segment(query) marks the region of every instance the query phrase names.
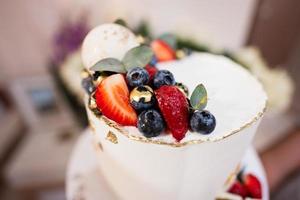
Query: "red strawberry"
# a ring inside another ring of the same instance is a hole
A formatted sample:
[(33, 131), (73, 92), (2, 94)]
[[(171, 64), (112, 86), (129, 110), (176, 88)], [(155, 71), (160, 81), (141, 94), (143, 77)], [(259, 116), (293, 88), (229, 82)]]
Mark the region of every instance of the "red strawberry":
[(188, 129), (189, 114), (188, 103), (184, 94), (175, 86), (170, 86), (164, 85), (155, 91), (155, 93), (158, 103), (158, 105), (167, 124), (168, 128), (176, 140), (179, 141), (184, 138), (185, 135)]
[(149, 79), (150, 81), (153, 80), (154, 76), (158, 70), (157, 68), (149, 65), (148, 64), (145, 68), (148, 73), (149, 73), (149, 77), (151, 77)]
[(240, 182), (237, 179), (233, 184), (228, 191), (230, 193), (238, 195), (244, 198), (246, 198), (248, 194), (247, 188)]
[(131, 107), (129, 97), (129, 92), (123, 75), (119, 74), (115, 74), (108, 77), (103, 80), (99, 85), (95, 93), (95, 97), (97, 106), (102, 112), (105, 116), (114, 121), (122, 125), (127, 125), (136, 126), (137, 120), (137, 116), (133, 108)]
[(156, 57), (158, 61), (165, 61), (174, 60), (176, 57), (175, 51), (165, 42), (163, 40), (157, 39), (153, 41), (152, 40), (151, 46), (152, 50), (153, 50)]
[(249, 192), (250, 197), (260, 199), (262, 198), (262, 189), (261, 184), (257, 177), (252, 174), (248, 174), (244, 176), (244, 181), (243, 181), (245, 186)]

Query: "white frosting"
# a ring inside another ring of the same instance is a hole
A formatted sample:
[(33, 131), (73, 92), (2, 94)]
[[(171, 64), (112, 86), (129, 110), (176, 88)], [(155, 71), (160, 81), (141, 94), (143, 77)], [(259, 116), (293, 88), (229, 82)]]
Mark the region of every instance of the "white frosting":
[[(191, 93), (196, 86), (201, 83), (206, 87), (208, 94), (208, 103), (206, 109), (210, 111), (216, 118), (217, 124), (215, 130), (209, 135), (202, 135), (198, 133), (188, 131), (185, 137), (181, 142), (186, 142), (192, 140), (212, 140), (224, 137), (225, 136), (245, 125), (253, 120), (264, 109), (267, 98), (265, 93), (260, 83), (246, 70), (226, 57), (213, 55), (204, 53), (194, 53), (194, 54), (181, 60), (160, 63), (158, 66), (159, 69), (165, 69), (169, 70), (174, 74), (176, 81), (184, 83), (189, 89)], [(157, 140), (167, 142), (175, 142), (175, 140), (171, 134), (164, 134), (150, 139)], [(134, 127), (124, 127), (132, 135), (143, 135)]]
[(105, 58), (112, 57), (121, 60), (125, 54), (128, 50), (139, 45), (139, 44), (134, 34), (130, 30), (123, 26), (116, 24), (110, 23), (112, 24), (103, 24), (92, 29), (85, 38), (83, 42), (82, 49), (82, 58), (84, 66), (88, 69), (100, 60)]

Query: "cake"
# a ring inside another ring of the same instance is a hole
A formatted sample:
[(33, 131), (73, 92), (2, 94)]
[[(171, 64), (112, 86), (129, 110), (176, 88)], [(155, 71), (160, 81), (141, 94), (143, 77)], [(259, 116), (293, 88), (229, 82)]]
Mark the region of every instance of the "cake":
[[(100, 145), (99, 156), (99, 167), (107, 181), (120, 199), (213, 199), (225, 182), (227, 177), (234, 171), (251, 142), (266, 107), (266, 95), (260, 83), (247, 71), (231, 60), (222, 56), (203, 53), (192, 53), (178, 60), (167, 40), (157, 39), (150, 42), (150, 46), (139, 44), (134, 34), (126, 27), (116, 24), (105, 24), (97, 27), (88, 34), (84, 41), (82, 49), (82, 58), (86, 69), (83, 81), (89, 82), (85, 99), (87, 112), (91, 128), (94, 134), (94, 142)], [(188, 90), (193, 91), (192, 95), (188, 95)], [(157, 62), (153, 60), (152, 50)], [(137, 80), (135, 74), (139, 74)]]

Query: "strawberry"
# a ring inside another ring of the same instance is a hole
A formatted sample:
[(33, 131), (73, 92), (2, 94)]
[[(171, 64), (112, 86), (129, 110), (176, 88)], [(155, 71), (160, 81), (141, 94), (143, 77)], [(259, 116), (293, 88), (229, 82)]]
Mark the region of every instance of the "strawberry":
[(127, 86), (125, 80), (124, 76), (120, 74), (114, 74), (104, 79), (98, 86), (95, 93), (95, 97), (97, 106), (102, 112), (105, 116), (114, 121), (122, 125), (136, 126), (137, 122), (137, 115), (132, 107), (131, 108), (129, 97), (129, 91)]
[(249, 192), (250, 197), (260, 199), (262, 198), (262, 188), (260, 182), (257, 177), (250, 173), (244, 176), (243, 181), (245, 186)]
[(240, 181), (236, 180), (233, 184), (228, 191), (230, 193), (238, 195), (244, 198), (246, 198), (248, 196), (248, 192), (247, 189)]
[(162, 40), (158, 39), (151, 41), (151, 47), (154, 52), (155, 55), (158, 61), (165, 61), (174, 60), (176, 57), (175, 51), (165, 42)]
[(149, 81), (152, 81), (154, 77), (154, 76), (158, 70), (157, 68), (149, 65), (148, 64), (145, 68), (149, 75)]
[(176, 140), (179, 141), (184, 138), (185, 135), (188, 130), (189, 116), (188, 102), (184, 94), (175, 86), (170, 86), (164, 85), (155, 91), (155, 93), (158, 103), (159, 108), (162, 114), (171, 133)]

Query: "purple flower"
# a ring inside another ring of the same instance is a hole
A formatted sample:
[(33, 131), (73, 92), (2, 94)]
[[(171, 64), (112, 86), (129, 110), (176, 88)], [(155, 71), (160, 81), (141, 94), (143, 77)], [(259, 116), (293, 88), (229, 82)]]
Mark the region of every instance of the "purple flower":
[(53, 55), (52, 60), (51, 60), (54, 65), (58, 65), (62, 63), (67, 56), (71, 53), (75, 51), (80, 47), (82, 43), (84, 38), (88, 32), (89, 31), (89, 27), (87, 23), (86, 17), (82, 17), (80, 20), (74, 23), (67, 21), (62, 24), (58, 31), (54, 36), (53, 47)]

